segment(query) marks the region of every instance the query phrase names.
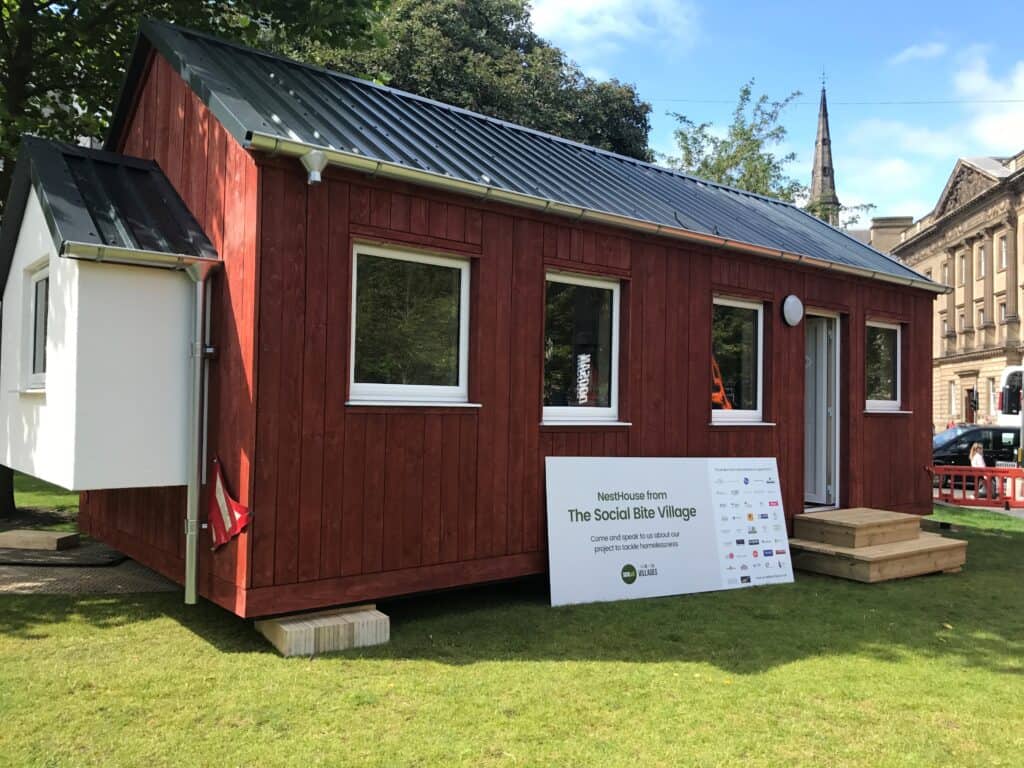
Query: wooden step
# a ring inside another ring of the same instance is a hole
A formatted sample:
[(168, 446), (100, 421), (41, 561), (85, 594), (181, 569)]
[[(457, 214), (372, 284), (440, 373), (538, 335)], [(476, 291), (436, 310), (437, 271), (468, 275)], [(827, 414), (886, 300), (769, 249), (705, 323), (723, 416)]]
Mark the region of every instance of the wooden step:
[(965, 564), (967, 542), (931, 533), (922, 532), (914, 539), (862, 547), (845, 547), (794, 538), (789, 541), (793, 568), (868, 583), (904, 578), (936, 572), (956, 572)]
[(868, 508), (850, 508), (800, 514), (794, 517), (794, 537), (801, 540), (816, 541), (841, 547), (859, 548), (916, 539), (920, 531), (920, 516)]

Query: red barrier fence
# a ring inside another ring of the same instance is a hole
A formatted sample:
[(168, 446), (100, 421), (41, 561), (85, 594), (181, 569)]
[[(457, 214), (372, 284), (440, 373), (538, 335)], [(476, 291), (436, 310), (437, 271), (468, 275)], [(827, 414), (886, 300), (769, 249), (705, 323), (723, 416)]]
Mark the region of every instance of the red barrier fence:
[(934, 466), (927, 468), (933, 478), (933, 500), (959, 506), (992, 507), (1005, 509), (1024, 508), (1024, 468), (980, 468), (957, 466)]

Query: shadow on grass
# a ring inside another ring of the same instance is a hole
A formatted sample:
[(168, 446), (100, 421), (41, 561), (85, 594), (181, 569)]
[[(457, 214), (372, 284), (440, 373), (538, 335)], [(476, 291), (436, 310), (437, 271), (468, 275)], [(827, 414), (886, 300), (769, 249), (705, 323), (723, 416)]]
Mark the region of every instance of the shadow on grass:
[[(679, 661), (708, 663), (732, 674), (751, 674), (807, 658), (856, 655), (894, 663), (909, 655), (942, 659), (953, 668), (981, 668), (1014, 676), (1024, 673), (1024, 586), (1021, 567), (1024, 533), (970, 531), (962, 535), (969, 540), (968, 565), (963, 573), (867, 585), (801, 573), (792, 585), (645, 600), (552, 608), (548, 604), (547, 579), (541, 578), (382, 602), (379, 607), (392, 618), (391, 644), (339, 654), (334, 659), (423, 660), (454, 666), (494, 661), (602, 661), (648, 663)], [(0, 633), (25, 638), (47, 637), (50, 625), (78, 621), (114, 632), (134, 623), (171, 619), (224, 653), (273, 652), (248, 623), (208, 603), (184, 607), (180, 594), (89, 597), (0, 596)]]

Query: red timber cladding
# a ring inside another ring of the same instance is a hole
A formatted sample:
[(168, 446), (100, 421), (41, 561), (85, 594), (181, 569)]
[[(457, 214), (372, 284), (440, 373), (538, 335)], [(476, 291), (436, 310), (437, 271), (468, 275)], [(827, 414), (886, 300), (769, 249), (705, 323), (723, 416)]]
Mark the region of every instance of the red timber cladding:
[[(929, 460), (931, 296), (923, 292), (712, 248), (603, 228), (588, 229), (551, 217), (332, 169), (320, 185), (308, 186), (297, 161), (262, 160), (257, 443), (250, 589), (245, 600), (248, 615), (298, 610), (540, 572), (546, 568), (543, 457), (550, 455), (778, 456), (789, 516), (802, 509), (804, 327), (790, 328), (781, 321), (781, 301), (792, 292), (809, 306), (841, 316), (841, 501), (848, 505), (872, 505), (925, 513), (930, 496), (923, 468)], [(453, 254), (471, 259), (470, 399), (480, 409), (347, 406), (352, 243), (358, 240)], [(541, 427), (544, 271), (553, 268), (622, 278), (620, 414), (629, 427)], [(712, 427), (709, 423), (710, 316), (715, 293), (765, 301), (765, 427)], [(864, 324), (869, 318), (904, 322), (904, 396), (909, 414), (864, 414)]]
[[(211, 366), (209, 406), (209, 456), (220, 458), (228, 487), (243, 504), (250, 504), (255, 436), (254, 321), (256, 296), (257, 168), (251, 156), (222, 127), (196, 95), (161, 56), (153, 54), (136, 98), (135, 110), (120, 138), (120, 152), (157, 161), (211, 240), (225, 264), (213, 280), (211, 336), (219, 354)], [(88, 492), (82, 496), (81, 513), (83, 529), (180, 582), (183, 578), (185, 492), (183, 487)], [(199, 593), (239, 613), (244, 612), (244, 590), (248, 582), (249, 535), (245, 533), (213, 554), (201, 539)]]

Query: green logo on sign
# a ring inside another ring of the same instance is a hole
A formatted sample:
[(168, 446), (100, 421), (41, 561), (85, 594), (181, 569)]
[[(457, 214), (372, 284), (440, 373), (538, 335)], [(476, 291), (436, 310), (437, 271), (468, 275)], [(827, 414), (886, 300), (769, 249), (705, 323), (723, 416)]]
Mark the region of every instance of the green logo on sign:
[(622, 567), (620, 575), (625, 584), (630, 584), (634, 583), (637, 577), (637, 572), (634, 566), (630, 564), (627, 564)]

